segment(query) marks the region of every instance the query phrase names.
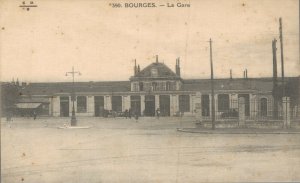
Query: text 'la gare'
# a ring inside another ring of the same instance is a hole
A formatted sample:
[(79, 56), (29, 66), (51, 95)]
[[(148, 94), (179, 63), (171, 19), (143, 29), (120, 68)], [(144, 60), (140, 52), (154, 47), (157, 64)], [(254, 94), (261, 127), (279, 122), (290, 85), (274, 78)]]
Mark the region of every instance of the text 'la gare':
[[(190, 4), (176, 3), (176, 7), (190, 7)], [(167, 7), (175, 7), (175, 4), (171, 3), (167, 3)]]

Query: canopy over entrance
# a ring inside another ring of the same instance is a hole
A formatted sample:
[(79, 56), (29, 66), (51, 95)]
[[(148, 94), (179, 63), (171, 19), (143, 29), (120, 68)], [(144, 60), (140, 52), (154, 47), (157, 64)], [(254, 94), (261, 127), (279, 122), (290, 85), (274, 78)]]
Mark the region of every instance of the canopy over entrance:
[(42, 103), (17, 103), (16, 106), (17, 108), (22, 109), (34, 109), (38, 108), (41, 104)]

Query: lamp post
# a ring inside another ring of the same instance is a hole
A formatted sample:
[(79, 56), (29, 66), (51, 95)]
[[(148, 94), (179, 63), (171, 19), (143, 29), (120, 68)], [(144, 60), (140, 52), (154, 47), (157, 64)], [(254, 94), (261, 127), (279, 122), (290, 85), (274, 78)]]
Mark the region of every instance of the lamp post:
[(72, 71), (68, 72), (66, 72), (66, 76), (67, 76), (71, 75), (72, 77), (72, 92), (71, 96), (72, 106), (72, 111), (71, 122), (71, 126), (76, 126), (77, 124), (77, 122), (75, 114), (75, 105), (74, 103), (76, 99), (75, 93), (74, 80), (76, 74), (80, 75), (82, 74), (78, 71), (74, 71), (74, 65), (72, 68)]

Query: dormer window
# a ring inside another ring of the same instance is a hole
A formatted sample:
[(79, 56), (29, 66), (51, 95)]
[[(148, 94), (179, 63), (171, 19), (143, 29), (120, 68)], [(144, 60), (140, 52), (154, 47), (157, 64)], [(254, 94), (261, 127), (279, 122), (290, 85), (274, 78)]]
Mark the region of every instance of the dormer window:
[(158, 77), (158, 70), (156, 68), (152, 68), (151, 71), (151, 77)]

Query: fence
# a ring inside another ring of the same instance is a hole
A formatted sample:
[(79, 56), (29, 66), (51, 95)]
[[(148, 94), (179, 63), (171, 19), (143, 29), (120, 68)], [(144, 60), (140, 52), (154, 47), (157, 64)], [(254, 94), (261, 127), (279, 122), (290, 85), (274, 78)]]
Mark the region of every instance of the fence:
[[(278, 102), (277, 107), (274, 107), (274, 101), (270, 100), (262, 99), (258, 101), (256, 100), (245, 100), (245, 117), (247, 121), (270, 121), (283, 120), (283, 115), (282, 102)], [(216, 121), (238, 121), (239, 115), (239, 105), (238, 100), (233, 100), (221, 101), (215, 100), (215, 117)], [(291, 120), (300, 120), (300, 108), (297, 106), (290, 106), (290, 112)], [(211, 120), (211, 105), (209, 109), (202, 111), (202, 120), (205, 121)]]

